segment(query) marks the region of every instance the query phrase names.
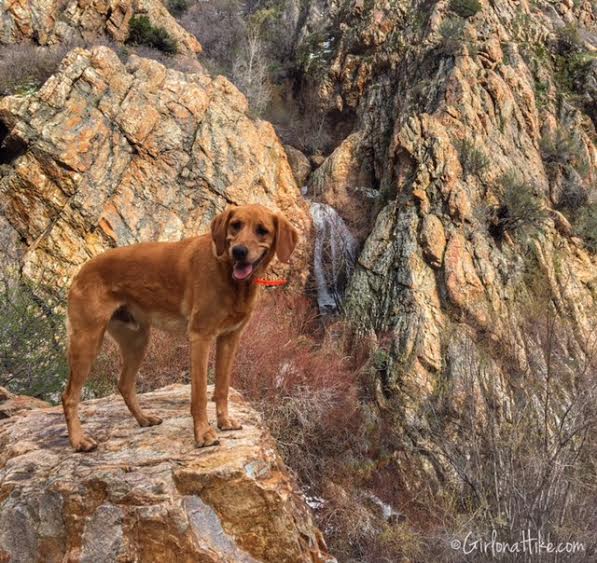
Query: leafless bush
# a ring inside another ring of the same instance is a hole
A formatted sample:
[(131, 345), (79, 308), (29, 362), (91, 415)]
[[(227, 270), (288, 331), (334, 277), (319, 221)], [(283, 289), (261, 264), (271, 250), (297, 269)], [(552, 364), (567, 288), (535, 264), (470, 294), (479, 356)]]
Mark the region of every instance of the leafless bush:
[(513, 338), (499, 353), (499, 362), (495, 358), (495, 343), (487, 343), (487, 355), (478, 352), (484, 345), (472, 340), (459, 348), (464, 361), (457, 403), (450, 418), (438, 410), (431, 417), (436, 423), (432, 438), (463, 484), (458, 509), (452, 514), (454, 530), (465, 520), (469, 529), (488, 539), (495, 529), (501, 541), (519, 542), (521, 530), (530, 530), (554, 541), (576, 541), (584, 543), (588, 551), (595, 548), (593, 532), (597, 523), (597, 485), (595, 481), (597, 446), (595, 435), (597, 428), (597, 338), (593, 337), (582, 346), (574, 339), (574, 326), (559, 315), (549, 300), (537, 298), (526, 310), (520, 330), (525, 339)]
[(204, 50), (202, 59), (211, 72), (231, 76), (234, 62), (241, 47), (246, 28), (246, 24), (242, 16), (242, 4), (237, 0), (213, 0), (209, 2), (196, 2), (184, 12), (182, 16), (178, 18), (179, 23), (199, 40)]
[(286, 143), (291, 143), (302, 151), (308, 154), (326, 154), (330, 152), (334, 146), (337, 140), (333, 137), (327, 116), (323, 113), (312, 107), (307, 104), (306, 108), (301, 110), (298, 104), (283, 120), (277, 120), (276, 125), (281, 138)]
[[(140, 368), (137, 381), (137, 388), (140, 393), (151, 391), (173, 383), (190, 383), (190, 354), (188, 341), (185, 336), (169, 334), (155, 329), (151, 335), (146, 354)], [(120, 373), (122, 363), (118, 346), (112, 338), (107, 335), (92, 370), (87, 386), (89, 394), (95, 397), (99, 397), (116, 392), (116, 386)]]
[(318, 338), (314, 336), (320, 328), (316, 310), (310, 302), (302, 297), (281, 294), (262, 304), (255, 313), (243, 337), (234, 372), (234, 383), (262, 412), (285, 457), (306, 487), (317, 489), (324, 475), (332, 471), (341, 452), (350, 450), (359, 443), (357, 382), (348, 357), (327, 337)]
[(51, 75), (55, 73), (68, 48), (63, 46), (39, 47), (27, 43), (23, 44), (0, 46), (0, 95), (23, 94), (37, 90)]
[(262, 114), (270, 101), (271, 95), (271, 87), (269, 78), (268, 63), (264, 46), (257, 29), (250, 27), (246, 30), (244, 39), (240, 49), (234, 60), (232, 70), (232, 79), (236, 86), (247, 96), (251, 108), (258, 114)]

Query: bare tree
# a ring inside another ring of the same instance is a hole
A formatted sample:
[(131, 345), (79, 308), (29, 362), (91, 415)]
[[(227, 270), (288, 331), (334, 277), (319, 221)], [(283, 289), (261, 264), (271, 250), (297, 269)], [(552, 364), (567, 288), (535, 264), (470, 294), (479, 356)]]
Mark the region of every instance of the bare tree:
[(271, 88), (270, 84), (266, 51), (257, 28), (253, 26), (249, 26), (246, 31), (245, 39), (233, 63), (232, 76), (233, 81), (242, 92), (247, 96), (251, 108), (258, 114), (262, 114), (269, 103), (271, 95)]

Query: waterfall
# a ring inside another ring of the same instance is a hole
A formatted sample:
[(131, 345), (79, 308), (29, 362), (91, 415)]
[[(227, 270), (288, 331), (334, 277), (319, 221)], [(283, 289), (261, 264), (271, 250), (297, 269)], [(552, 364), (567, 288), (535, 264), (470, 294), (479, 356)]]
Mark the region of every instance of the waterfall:
[(323, 313), (329, 313), (337, 310), (341, 303), (345, 288), (353, 271), (357, 256), (358, 243), (334, 208), (326, 204), (312, 202), (309, 207), (315, 228), (314, 263), (313, 269), (317, 290), (319, 310)]

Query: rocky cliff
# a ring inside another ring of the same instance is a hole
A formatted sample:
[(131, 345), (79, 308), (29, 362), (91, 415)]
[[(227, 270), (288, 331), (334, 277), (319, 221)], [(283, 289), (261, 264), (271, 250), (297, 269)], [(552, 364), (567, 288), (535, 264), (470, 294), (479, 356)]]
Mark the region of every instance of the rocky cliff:
[[(24, 274), (60, 286), (83, 260), (109, 246), (150, 238), (178, 238), (205, 229), (212, 216), (228, 202), (261, 201), (283, 210), (303, 233), (309, 233), (309, 221), (295, 181), (305, 184), (308, 197), (334, 206), (361, 243), (358, 262), (347, 288), (344, 310), (372, 351), (373, 408), (368, 403), (362, 430), (371, 457), (361, 468), (350, 459), (345, 477), (321, 503), (343, 499), (360, 521), (336, 544), (356, 558), (367, 510), (353, 510), (355, 496), (345, 492), (354, 480), (379, 489), (406, 514), (420, 502), (414, 521), (442, 500), (450, 506), (445, 513), (475, 514), (493, 526), (563, 529), (562, 521), (591, 538), (593, 490), (585, 477), (594, 475), (595, 367), (594, 337), (597, 308), (597, 239), (596, 146), (597, 41), (595, 5), (589, 1), (452, 0), (316, 0), (296, 1), (268, 0), (251, 21), (280, 22), (276, 34), (290, 39), (281, 61), (292, 69), (285, 78), (304, 106), (306, 129), (331, 130), (325, 153), (303, 155), (289, 148), (294, 174), (270, 124), (251, 118), (245, 99), (225, 78), (183, 74), (134, 56), (124, 65), (109, 49), (75, 50), (38, 93), (0, 100), (3, 143), (0, 189), (6, 220), (0, 223), (6, 238), (23, 253)], [(307, 241), (292, 268), (306, 276), (309, 266)], [(412, 559), (442, 560), (413, 550)], [(330, 526), (330, 537), (344, 533)]]
[[(323, 111), (336, 119), (356, 113), (355, 130), (311, 177), (308, 191), (336, 203), (349, 222), (366, 218), (363, 192), (374, 196), (367, 236), (348, 290), (346, 309), (362, 328), (390, 338), (389, 355), (378, 382), (386, 401), (394, 404), (408, 439), (405, 447), (424, 452), (428, 476), (442, 482), (453, 470), (440, 445), (429, 438), (437, 412), (456, 413), (473, 365), (488, 361), (494, 382), (479, 393), (489, 401), (499, 397), (504, 409), (515, 408), (515, 395), (508, 387), (511, 374), (547, 369), (536, 342), (523, 344), (530, 305), (541, 303), (568, 327), (564, 354), (584, 362), (590, 356), (597, 303), (597, 260), (595, 254), (596, 221), (587, 230), (578, 216), (595, 213), (596, 152), (594, 118), (597, 34), (591, 2), (366, 2), (326, 3), (326, 16), (314, 19), (312, 33), (301, 40), (310, 50), (303, 66), (304, 78)], [(526, 197), (536, 213), (533, 217), (514, 216), (523, 213), (513, 193)], [(569, 381), (564, 375), (559, 383), (565, 388)]]
[[(309, 233), (310, 223), (283, 148), (270, 124), (249, 118), (246, 99), (226, 78), (173, 71), (154, 61), (131, 56), (125, 66), (109, 48), (99, 47), (91, 50), (73, 49), (58, 70), (35, 95), (6, 97), (0, 100), (0, 118), (6, 131), (2, 146), (4, 163), (0, 176), (3, 212), (23, 243), (23, 271), (32, 279), (63, 288), (79, 265), (107, 247), (149, 240), (173, 240), (206, 232), (212, 218), (228, 204), (261, 203), (281, 210), (302, 233)], [(303, 235), (293, 269), (299, 278), (306, 276), (307, 243)]]
[[(62, 413), (59, 407), (32, 410), (0, 422), (0, 560), (16, 562), (37, 560), (106, 562), (113, 561), (228, 561), (317, 562), (332, 561), (304, 502), (278, 456), (275, 445), (254, 411), (234, 393), (231, 407), (244, 429), (226, 434), (218, 447), (201, 450), (195, 449), (189, 415), (189, 386), (174, 385), (141, 396), (141, 401), (164, 418), (164, 424), (150, 429), (139, 428), (118, 396), (82, 403), (83, 418), (100, 440), (99, 451), (85, 456), (74, 453), (69, 446)], [(216, 415), (210, 406), (210, 418)]]
[(66, 2), (55, 0), (47, 2), (39, 0), (29, 0), (17, 1), (3, 0), (0, 13), (0, 44), (8, 44), (31, 41), (41, 45), (51, 45), (61, 43), (75, 43), (82, 40), (90, 42), (102, 36), (108, 37), (121, 44), (127, 40), (129, 33), (129, 24), (132, 16), (146, 16), (152, 25), (163, 28), (176, 42), (178, 52), (189, 55), (194, 55), (201, 52), (201, 46), (194, 36), (181, 27), (171, 15), (163, 3), (158, 0), (94, 1), (71, 0)]

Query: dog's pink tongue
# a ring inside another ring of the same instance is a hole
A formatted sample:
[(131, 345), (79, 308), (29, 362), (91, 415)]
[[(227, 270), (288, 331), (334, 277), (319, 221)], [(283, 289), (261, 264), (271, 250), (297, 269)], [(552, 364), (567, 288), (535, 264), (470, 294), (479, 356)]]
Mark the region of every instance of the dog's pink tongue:
[(243, 265), (235, 265), (233, 269), (233, 277), (237, 280), (243, 280), (249, 277), (253, 270), (253, 266), (250, 264)]

